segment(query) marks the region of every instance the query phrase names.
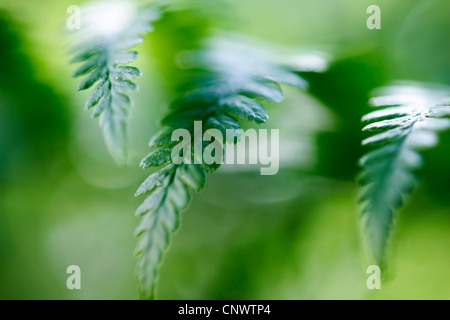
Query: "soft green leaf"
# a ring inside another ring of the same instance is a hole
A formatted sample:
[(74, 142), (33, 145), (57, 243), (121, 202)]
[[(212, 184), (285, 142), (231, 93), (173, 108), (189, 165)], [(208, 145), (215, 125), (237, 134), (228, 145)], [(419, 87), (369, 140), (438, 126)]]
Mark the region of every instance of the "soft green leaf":
[(165, 146), (176, 143), (176, 141), (172, 141), (172, 136), (173, 130), (169, 128), (165, 128), (161, 130), (150, 140), (149, 147), (153, 148), (154, 147), (160, 147)]
[(174, 165), (169, 165), (164, 168), (159, 170), (152, 174), (144, 181), (136, 192), (135, 196), (137, 197), (146, 193), (152, 191), (157, 187), (161, 186), (168, 175), (173, 169)]
[(163, 254), (169, 245), (171, 236), (178, 227), (180, 223), (180, 212), (187, 207), (190, 201), (190, 193), (188, 189), (199, 191), (204, 185), (204, 175), (196, 165), (183, 165), (178, 166), (170, 165), (164, 168), (162, 173), (154, 173), (144, 182), (137, 194), (143, 194), (145, 189), (152, 192), (137, 210), (137, 215), (142, 216), (141, 221), (136, 230), (135, 233), (139, 238), (137, 247), (135, 253), (138, 258), (138, 263), (136, 271), (136, 275), (138, 280), (139, 294), (142, 299), (154, 299), (155, 295), (155, 287)]
[(405, 116), (411, 114), (411, 110), (412, 111), (410, 106), (401, 106), (399, 107), (391, 107), (374, 111), (364, 116), (362, 119), (363, 122), (372, 121), (376, 121), (385, 120), (398, 117)]
[(260, 82), (248, 82), (242, 85), (240, 89), (240, 93), (243, 94), (248, 95), (252, 97), (276, 102), (281, 102), (284, 97), (283, 93), (281, 89), (278, 85), (270, 83), (264, 82), (266, 83)]
[(117, 80), (112, 82), (115, 90), (118, 92), (125, 93), (132, 91), (139, 89), (138, 88), (136, 84), (128, 80)]
[(185, 165), (180, 167), (178, 173), (180, 180), (194, 192), (198, 192), (204, 188), (206, 180), (206, 176), (203, 170), (197, 165)]
[(104, 71), (100, 69), (97, 69), (85, 78), (79, 85), (77, 89), (79, 91), (88, 89), (93, 85), (100, 79), (102, 78), (102, 74)]
[(254, 100), (244, 96), (236, 95), (237, 96), (232, 96), (222, 99), (218, 102), (219, 106), (223, 111), (225, 113), (233, 117), (237, 117), (241, 119), (244, 119), (257, 122), (258, 123), (264, 123), (268, 119), (268, 115), (266, 111), (262, 105), (258, 102)]
[(108, 90), (109, 93), (110, 87), (110, 83), (107, 81), (102, 80), (92, 92), (87, 101), (85, 107), (87, 109), (89, 109), (97, 105), (100, 100), (105, 94)]
[(105, 62), (105, 60), (103, 56), (98, 56), (89, 60), (81, 66), (73, 73), (73, 77), (77, 77), (80, 76), (85, 75), (97, 68), (101, 67)]
[[(134, 67), (122, 65), (131, 62), (137, 58), (137, 51), (126, 51), (142, 41), (142, 35), (151, 30), (151, 23), (161, 15), (161, 7), (151, 7), (138, 10), (131, 10), (134, 16), (130, 18), (131, 23), (116, 30), (114, 36), (100, 32), (95, 25), (88, 25), (78, 31), (79, 41), (72, 46), (73, 57), (71, 63), (84, 62), (74, 73), (73, 77), (87, 75), (79, 85), (77, 90), (85, 90), (91, 88), (98, 80), (99, 83), (92, 92), (85, 105), (86, 109), (94, 108), (93, 117), (99, 117), (106, 144), (110, 152), (118, 162), (123, 162), (126, 156), (127, 134), (127, 123), (131, 101), (127, 93), (138, 88), (131, 80), (141, 75), (141, 71)], [(101, 19), (104, 6), (115, 5), (128, 7), (134, 3), (116, 2), (109, 4), (101, 1), (95, 3), (91, 10), (82, 11), (85, 16), (85, 21), (91, 21)], [(90, 20), (86, 15), (92, 15)]]
[[(364, 188), (364, 192), (360, 200), (364, 205), (362, 212), (366, 234), (371, 254), (377, 264), (384, 264), (386, 260), (386, 253), (393, 223), (395, 216), (394, 211), (403, 205), (405, 195), (409, 194), (414, 188), (416, 184), (415, 171), (423, 165), (423, 159), (419, 152), (420, 150), (433, 147), (439, 142), (436, 132), (450, 129), (450, 119), (439, 118), (450, 114), (450, 106), (442, 106), (433, 102), (433, 98), (442, 96), (442, 91), (438, 95), (434, 90), (419, 88), (409, 88), (392, 86), (381, 91), (386, 94), (371, 100), (375, 106), (394, 106), (372, 112), (362, 118), (364, 122), (372, 122), (364, 127), (363, 131), (376, 132), (376, 134), (363, 140), (363, 145), (375, 148), (361, 158), (360, 163), (363, 168), (358, 178)], [(413, 93), (418, 93), (417, 98)], [(450, 90), (445, 93), (449, 94)]]
[(171, 155), (172, 149), (167, 147), (159, 149), (153, 151), (144, 158), (141, 162), (140, 166), (144, 168), (152, 167), (156, 167), (161, 165), (166, 164), (171, 162)]
[(118, 66), (113, 68), (112, 73), (112, 78), (115, 80), (132, 80), (142, 75), (141, 71), (137, 68), (136, 67), (124, 66)]
[(211, 117), (207, 120), (205, 124), (206, 128), (213, 128), (217, 129), (221, 131), (224, 139), (226, 139), (227, 135), (227, 130), (231, 130), (236, 133), (240, 136), (240, 133), (241, 127), (238, 121), (226, 115), (222, 114), (218, 114), (213, 117)]
[(115, 65), (116, 64), (127, 64), (137, 59), (138, 55), (138, 53), (134, 51), (129, 51), (131, 52), (119, 52), (112, 55), (111, 63)]

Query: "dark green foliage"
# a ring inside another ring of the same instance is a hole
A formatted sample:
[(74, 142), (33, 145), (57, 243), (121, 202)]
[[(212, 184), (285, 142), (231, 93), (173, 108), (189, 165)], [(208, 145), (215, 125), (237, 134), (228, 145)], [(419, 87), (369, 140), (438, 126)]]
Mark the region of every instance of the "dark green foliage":
[[(58, 158), (60, 162), (68, 155), (62, 151), (70, 135), (69, 112), (57, 90), (39, 80), (38, 71), (38, 65), (31, 59), (31, 55), (26, 49), (26, 26), (21, 24), (5, 10), (0, 7), (0, 40), (1, 44), (0, 57), (0, 69), (2, 74), (0, 82), (0, 185), (5, 186), (12, 178), (14, 174), (20, 171), (22, 175), (27, 175), (29, 170), (37, 168), (39, 173), (47, 177), (53, 160)], [(19, 171), (13, 168), (21, 166)]]
[[(95, 14), (99, 15), (104, 10), (109, 10), (102, 7), (109, 5), (99, 4), (94, 11), (94, 16), (85, 6), (86, 14), (83, 21), (88, 21), (87, 26), (82, 28), (79, 33), (80, 40), (72, 47), (73, 57), (70, 63), (83, 63), (74, 73), (73, 77), (86, 76), (79, 85), (77, 90), (86, 90), (97, 84), (85, 104), (86, 109), (94, 108), (93, 116), (100, 118), (100, 122), (108, 149), (117, 161), (122, 162), (126, 159), (127, 131), (127, 124), (131, 102), (128, 93), (137, 89), (137, 85), (130, 81), (142, 75), (138, 68), (124, 65), (137, 59), (137, 51), (127, 51), (143, 41), (142, 36), (153, 29), (152, 23), (161, 16), (161, 7), (151, 7), (140, 9), (135, 8), (131, 12), (123, 12), (124, 15), (129, 15), (128, 19), (120, 29), (105, 32), (101, 32), (89, 25), (89, 21), (95, 24)], [(127, 7), (122, 8), (126, 11)]]
[(316, 167), (316, 174), (342, 180), (355, 181), (355, 164), (361, 156), (361, 141), (363, 137), (361, 130), (361, 116), (370, 111), (366, 105), (371, 93), (374, 89), (383, 85), (388, 80), (385, 62), (379, 55), (373, 52), (364, 52), (364, 53), (341, 58), (333, 61), (325, 73), (301, 73), (310, 83), (310, 92), (315, 98), (320, 100), (332, 113), (335, 120), (335, 127), (331, 130), (327, 130), (318, 133), (317, 141), (318, 155)]
[(373, 149), (360, 160), (363, 169), (359, 178), (361, 184), (365, 187), (361, 201), (364, 205), (363, 212), (363, 220), (373, 257), (378, 264), (384, 264), (387, 246), (394, 218), (394, 211), (402, 206), (404, 202), (404, 196), (412, 191), (417, 183), (414, 171), (423, 166), (423, 161), (420, 151), (433, 147), (438, 143), (437, 132), (450, 128), (450, 108), (448, 96), (450, 92), (448, 88), (442, 88), (426, 87), (409, 83), (382, 89), (377, 97), (373, 98), (371, 102), (374, 107), (386, 107), (372, 112), (363, 117), (363, 121), (368, 123), (363, 130), (374, 134), (362, 141), (364, 145)]

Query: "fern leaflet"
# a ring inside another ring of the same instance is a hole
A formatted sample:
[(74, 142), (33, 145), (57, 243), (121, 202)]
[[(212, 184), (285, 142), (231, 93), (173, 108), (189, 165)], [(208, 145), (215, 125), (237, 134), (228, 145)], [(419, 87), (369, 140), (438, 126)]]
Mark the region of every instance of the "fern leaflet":
[[(207, 164), (203, 161), (193, 165), (195, 154), (192, 147), (192, 153), (183, 157), (190, 157), (190, 164), (174, 165), (171, 156), (172, 150), (177, 143), (171, 140), (172, 133), (175, 129), (184, 128), (194, 133), (194, 121), (202, 121), (202, 131), (214, 128), (224, 132), (228, 129), (232, 129), (238, 134), (241, 128), (239, 120), (248, 120), (263, 124), (269, 117), (261, 101), (271, 101), (280, 102), (283, 98), (283, 93), (279, 84), (285, 83), (302, 88), (306, 88), (306, 82), (289, 67), (269, 59), (267, 51), (258, 51), (234, 39), (221, 40), (213, 39), (204, 50), (186, 54), (180, 57), (182, 66), (194, 71), (195, 76), (184, 94), (170, 105), (172, 111), (161, 121), (165, 127), (150, 142), (152, 152), (140, 162), (143, 168), (164, 166), (146, 180), (137, 191), (136, 196), (151, 192), (136, 213), (143, 218), (136, 232), (139, 237), (139, 244), (136, 252), (138, 257), (137, 280), (141, 298), (146, 299), (153, 299), (157, 276), (163, 253), (167, 248), (170, 236), (179, 224), (180, 213), (190, 202), (190, 191), (200, 191), (205, 184), (206, 174), (215, 171), (221, 164)], [(191, 146), (201, 142), (202, 149), (206, 147), (204, 141), (194, 141), (195, 135), (191, 134)], [(220, 143), (234, 142), (225, 140)]]
[(110, 3), (103, 1), (99, 1), (82, 8), (84, 24), (77, 34), (78, 38), (72, 48), (73, 56), (70, 63), (82, 63), (73, 74), (73, 77), (86, 76), (78, 86), (78, 91), (88, 89), (97, 83), (85, 105), (86, 109), (94, 108), (93, 116), (98, 117), (108, 149), (117, 162), (122, 162), (126, 159), (127, 131), (127, 124), (131, 102), (128, 92), (138, 89), (136, 84), (132, 80), (142, 75), (138, 68), (126, 65), (137, 59), (137, 52), (129, 50), (143, 41), (142, 36), (153, 29), (152, 23), (161, 16), (161, 7), (157, 6), (138, 9), (133, 2), (122, 1)]
[(180, 219), (179, 215), (182, 210), (186, 208), (190, 201), (190, 191), (199, 191), (204, 187), (206, 175), (201, 168), (195, 165), (175, 165), (171, 164), (149, 176), (139, 189), (136, 195), (152, 192), (146, 200), (138, 209), (136, 214), (142, 217), (141, 221), (136, 231), (136, 236), (139, 236), (139, 241), (135, 253), (139, 257), (139, 261), (137, 265), (137, 282), (141, 298), (146, 299), (153, 299), (158, 271), (158, 267), (164, 252), (168, 247), (171, 234), (178, 228)]
[(360, 163), (363, 168), (359, 179), (361, 184), (365, 187), (361, 201), (365, 206), (362, 211), (363, 222), (365, 227), (371, 253), (376, 262), (381, 265), (385, 263), (387, 245), (394, 219), (394, 210), (399, 209), (403, 204), (404, 196), (412, 191), (416, 184), (415, 170), (419, 169), (422, 165), (423, 161), (420, 151), (435, 146), (438, 142), (437, 132), (450, 128), (450, 107), (448, 98), (449, 90), (445, 88), (428, 88), (415, 84), (408, 83), (381, 89), (380, 95), (371, 100), (372, 106), (386, 108), (374, 111), (364, 116), (363, 121), (368, 123), (362, 130), (375, 134), (363, 140), (362, 144), (373, 149), (361, 158)]

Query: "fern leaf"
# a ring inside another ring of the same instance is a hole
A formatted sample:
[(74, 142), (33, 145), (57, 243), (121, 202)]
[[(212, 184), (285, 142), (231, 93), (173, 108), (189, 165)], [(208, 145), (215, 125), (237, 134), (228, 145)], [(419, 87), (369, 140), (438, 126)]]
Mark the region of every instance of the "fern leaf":
[(378, 264), (383, 265), (386, 259), (386, 251), (395, 215), (395, 210), (401, 208), (404, 202), (404, 196), (410, 193), (416, 185), (416, 176), (415, 171), (423, 165), (421, 151), (435, 146), (438, 142), (437, 132), (450, 129), (450, 119), (446, 118), (450, 115), (450, 105), (443, 100), (450, 91), (446, 88), (428, 88), (415, 84), (405, 84), (385, 88), (380, 90), (380, 95), (371, 100), (372, 106), (384, 108), (371, 112), (363, 117), (363, 122), (367, 123), (363, 130), (374, 134), (363, 140), (362, 144), (373, 149), (361, 158), (360, 163), (363, 168), (359, 178), (364, 190), (361, 201), (365, 206), (362, 211), (362, 216), (367, 238), (372, 256)]
[[(171, 151), (178, 142), (171, 141), (171, 134), (175, 129), (184, 128), (194, 133), (194, 121), (201, 121), (203, 130), (214, 127), (224, 133), (228, 128), (238, 132), (241, 127), (239, 120), (245, 119), (257, 123), (264, 123), (268, 118), (267, 112), (259, 101), (265, 100), (278, 102), (284, 99), (280, 84), (284, 82), (304, 87), (305, 81), (294, 72), (270, 59), (262, 58), (266, 56), (266, 51), (256, 51), (251, 47), (231, 42), (232, 46), (220, 45), (214, 40), (203, 50), (183, 55), (182, 63), (185, 68), (190, 68), (196, 76), (188, 85), (186, 93), (172, 103), (170, 112), (162, 121), (164, 128), (149, 142), (153, 151), (141, 161), (142, 168), (166, 165), (154, 173), (141, 185), (136, 194), (136, 196), (151, 192), (138, 209), (137, 214), (143, 217), (136, 233), (140, 236), (137, 252), (139, 258), (137, 272), (137, 280), (141, 298), (154, 298), (155, 285), (162, 256), (167, 247), (171, 235), (179, 224), (180, 213), (190, 202), (190, 193), (200, 191), (204, 186), (207, 173), (211, 173), (218, 169), (221, 164), (194, 164), (195, 153), (184, 155), (191, 158), (190, 164), (176, 165), (172, 163)], [(192, 133), (191, 147), (196, 142)], [(203, 149), (207, 147), (204, 142), (200, 141)], [(275, 81), (278, 77), (280, 82)]]
[(82, 63), (73, 74), (74, 77), (86, 76), (78, 86), (79, 91), (88, 89), (97, 84), (91, 93), (85, 105), (85, 109), (94, 108), (93, 116), (98, 117), (108, 149), (114, 158), (119, 162), (123, 162), (126, 158), (127, 132), (127, 125), (131, 103), (128, 93), (137, 89), (137, 85), (130, 81), (142, 75), (138, 68), (125, 65), (137, 59), (138, 53), (129, 49), (143, 41), (142, 36), (152, 30), (152, 23), (160, 17), (162, 8), (158, 6), (139, 9), (131, 2), (120, 1), (112, 3), (98, 1), (82, 8), (83, 18), (83, 26), (77, 33), (78, 38), (72, 49), (73, 57), (70, 63)]
[(158, 271), (163, 255), (167, 248), (172, 234), (178, 227), (180, 223), (180, 212), (186, 208), (190, 201), (190, 192), (195, 191), (200, 191), (205, 185), (205, 174), (199, 165), (188, 165), (182, 164), (178, 166), (174, 165), (170, 165), (152, 174), (141, 186), (137, 194), (141, 194), (147, 192), (151, 193), (137, 211), (138, 215), (143, 216), (139, 225), (136, 230), (136, 234), (139, 238), (137, 247), (135, 253), (139, 259), (138, 262), (136, 272), (140, 296), (143, 299), (153, 299), (155, 295), (155, 288)]

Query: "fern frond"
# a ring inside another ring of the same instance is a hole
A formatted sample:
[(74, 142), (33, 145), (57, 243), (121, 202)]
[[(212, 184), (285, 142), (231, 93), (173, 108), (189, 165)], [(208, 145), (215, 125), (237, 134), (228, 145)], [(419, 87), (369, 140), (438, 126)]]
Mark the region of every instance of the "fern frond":
[(149, 176), (136, 193), (138, 195), (150, 192), (150, 194), (144, 202), (138, 209), (136, 214), (142, 218), (136, 230), (136, 234), (139, 238), (138, 244), (135, 253), (139, 259), (136, 270), (137, 280), (140, 296), (143, 299), (153, 299), (155, 295), (155, 288), (158, 270), (162, 257), (168, 246), (172, 234), (178, 227), (180, 223), (180, 212), (186, 208), (190, 201), (190, 191), (199, 191), (204, 187), (206, 177), (204, 172), (198, 165), (175, 165), (171, 164)]
[(73, 77), (86, 76), (78, 86), (79, 91), (88, 89), (97, 84), (91, 93), (85, 105), (85, 109), (93, 109), (93, 116), (98, 117), (108, 149), (114, 158), (119, 162), (123, 162), (126, 158), (127, 132), (127, 125), (131, 100), (129, 96), (129, 92), (137, 89), (137, 85), (131, 80), (141, 76), (141, 72), (137, 67), (127, 66), (139, 56), (136, 51), (129, 50), (143, 41), (142, 36), (153, 29), (152, 23), (161, 16), (161, 6), (141, 8), (135, 7), (134, 3), (125, 1), (113, 2), (98, 1), (82, 8), (83, 24), (77, 34), (78, 38), (73, 46), (71, 63), (82, 63), (73, 74)]
[(362, 144), (374, 149), (361, 158), (360, 163), (363, 168), (359, 178), (361, 184), (365, 187), (361, 201), (365, 206), (362, 211), (363, 221), (372, 256), (378, 264), (385, 264), (387, 246), (394, 219), (394, 212), (403, 205), (405, 195), (409, 194), (414, 188), (416, 184), (416, 178), (415, 171), (423, 165), (422, 150), (433, 147), (438, 143), (438, 132), (450, 128), (450, 107), (448, 97), (450, 92), (448, 88), (431, 88), (409, 83), (385, 88), (381, 90), (380, 95), (371, 100), (371, 104), (376, 107), (383, 107), (364, 116), (362, 120), (367, 123), (363, 130), (374, 134), (363, 140)]
[[(286, 83), (305, 89), (307, 83), (290, 68), (267, 58), (268, 51), (258, 51), (241, 43), (228, 40), (224, 47), (223, 42), (211, 41), (206, 49), (180, 56), (181, 67), (191, 69), (196, 76), (188, 85), (185, 93), (171, 104), (171, 112), (161, 121), (165, 127), (150, 141), (150, 147), (154, 150), (140, 163), (143, 168), (165, 166), (151, 175), (141, 186), (135, 195), (139, 196), (147, 192), (151, 192), (144, 202), (137, 210), (137, 214), (142, 216), (141, 223), (137, 230), (139, 237), (137, 279), (141, 298), (154, 298), (154, 291), (158, 270), (163, 254), (167, 247), (170, 236), (179, 223), (179, 213), (189, 204), (190, 191), (201, 191), (205, 182), (206, 174), (217, 170), (221, 164), (207, 164), (203, 162), (199, 164), (183, 164), (178, 166), (172, 163), (171, 154), (173, 148), (178, 142), (171, 141), (171, 134), (175, 129), (184, 128), (191, 132), (191, 146), (200, 142), (203, 149), (207, 147), (203, 141), (194, 141), (194, 121), (201, 121), (203, 132), (213, 127), (225, 133), (228, 128), (237, 132), (241, 129), (240, 120), (247, 120), (263, 124), (269, 117), (261, 101), (271, 101), (280, 102), (283, 98), (283, 93), (279, 84)], [(187, 156), (194, 160), (195, 153), (193, 152)], [(225, 140), (218, 143), (227, 143)]]

